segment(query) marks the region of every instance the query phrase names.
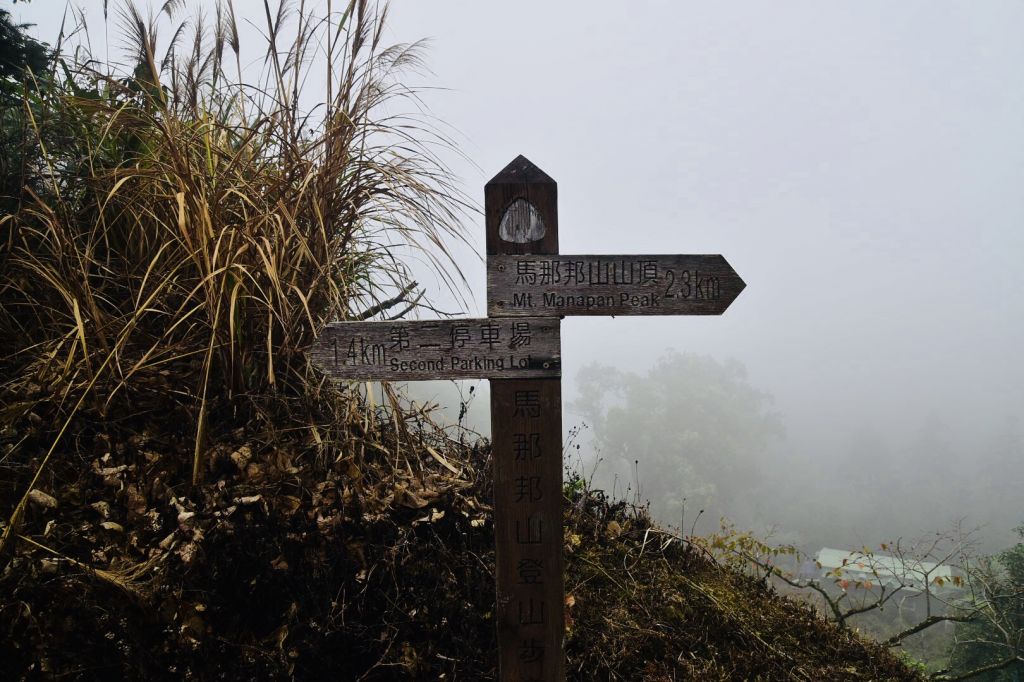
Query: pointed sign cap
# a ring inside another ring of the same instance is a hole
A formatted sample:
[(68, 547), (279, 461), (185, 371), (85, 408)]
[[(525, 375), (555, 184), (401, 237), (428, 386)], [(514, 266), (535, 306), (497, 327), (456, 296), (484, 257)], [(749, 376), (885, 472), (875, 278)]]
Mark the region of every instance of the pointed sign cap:
[(487, 183), (487, 185), (510, 184), (556, 184), (553, 179), (523, 155), (519, 155)]

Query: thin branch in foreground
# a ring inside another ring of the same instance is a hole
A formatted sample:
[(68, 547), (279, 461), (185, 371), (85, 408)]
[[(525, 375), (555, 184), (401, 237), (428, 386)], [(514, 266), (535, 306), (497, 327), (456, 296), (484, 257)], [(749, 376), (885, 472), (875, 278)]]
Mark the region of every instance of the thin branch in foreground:
[(940, 671), (929, 679), (945, 682), (958, 682), (972, 678), (989, 672), (993, 672), (1007, 667), (1015, 663), (1024, 663), (1024, 658), (1018, 655), (1014, 655), (1001, 661), (983, 666), (959, 675), (951, 676), (945, 674), (944, 671)]
[(418, 286), (417, 282), (412, 282), (407, 285), (394, 297), (378, 303), (363, 311), (354, 315), (351, 319), (355, 321), (361, 321), (366, 320), (386, 310), (388, 310), (406, 301), (409, 294)]
[(894, 635), (881, 643), (888, 647), (899, 646), (903, 639), (926, 629), (931, 626), (944, 621), (955, 622), (970, 622), (975, 619), (971, 616), (937, 616), (933, 615), (926, 618), (917, 624)]

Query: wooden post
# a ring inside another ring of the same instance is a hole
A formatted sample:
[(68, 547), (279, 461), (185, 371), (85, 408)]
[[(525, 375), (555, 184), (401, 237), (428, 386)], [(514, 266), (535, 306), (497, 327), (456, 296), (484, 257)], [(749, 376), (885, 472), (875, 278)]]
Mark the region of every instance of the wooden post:
[[(562, 644), (564, 629), (561, 378), (491, 379), (491, 410), (496, 550), (497, 627), (499, 654), (499, 679), (504, 682), (563, 681), (565, 674)], [(521, 155), (485, 185), (486, 244), (487, 256), (523, 254), (557, 255), (557, 183)], [(502, 305), (491, 312), (494, 317), (505, 317)]]

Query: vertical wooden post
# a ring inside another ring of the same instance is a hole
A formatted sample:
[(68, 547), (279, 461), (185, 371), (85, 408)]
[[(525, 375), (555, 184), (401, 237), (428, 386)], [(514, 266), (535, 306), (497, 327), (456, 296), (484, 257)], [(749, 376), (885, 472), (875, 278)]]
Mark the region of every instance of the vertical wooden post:
[[(496, 549), (497, 625), (499, 653), (499, 679), (504, 682), (561, 682), (565, 676), (562, 644), (564, 629), (561, 382), (560, 378), (490, 380)], [(503, 254), (557, 254), (557, 183), (521, 155), (485, 185), (486, 245), (488, 256)]]

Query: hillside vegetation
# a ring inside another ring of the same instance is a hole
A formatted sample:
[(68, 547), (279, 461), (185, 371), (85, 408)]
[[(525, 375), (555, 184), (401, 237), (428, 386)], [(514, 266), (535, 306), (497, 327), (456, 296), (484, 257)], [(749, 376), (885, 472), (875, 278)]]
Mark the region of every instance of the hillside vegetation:
[[(43, 672), (78, 679), (493, 679), (495, 660), (493, 530), (488, 506), (488, 448), (450, 443), (437, 453), (460, 474), (454, 474), (423, 450), (424, 471), (375, 494), (355, 495), (344, 466), (312, 467), (300, 453), (269, 448), (252, 456), (260, 468), (239, 467), (251, 455), (243, 442), (223, 443), (213, 458), (215, 481), (190, 494), (173, 487), (175, 472), (164, 467), (178, 456), (174, 441), (141, 435), (60, 492), (58, 506), (31, 511), (25, 538), (2, 577), (3, 657), (11, 680)], [(681, 680), (917, 680), (888, 650), (825, 622), (810, 609), (776, 595), (762, 583), (718, 565), (692, 546), (655, 527), (644, 512), (573, 485), (567, 486), (567, 656), (570, 679)]]

